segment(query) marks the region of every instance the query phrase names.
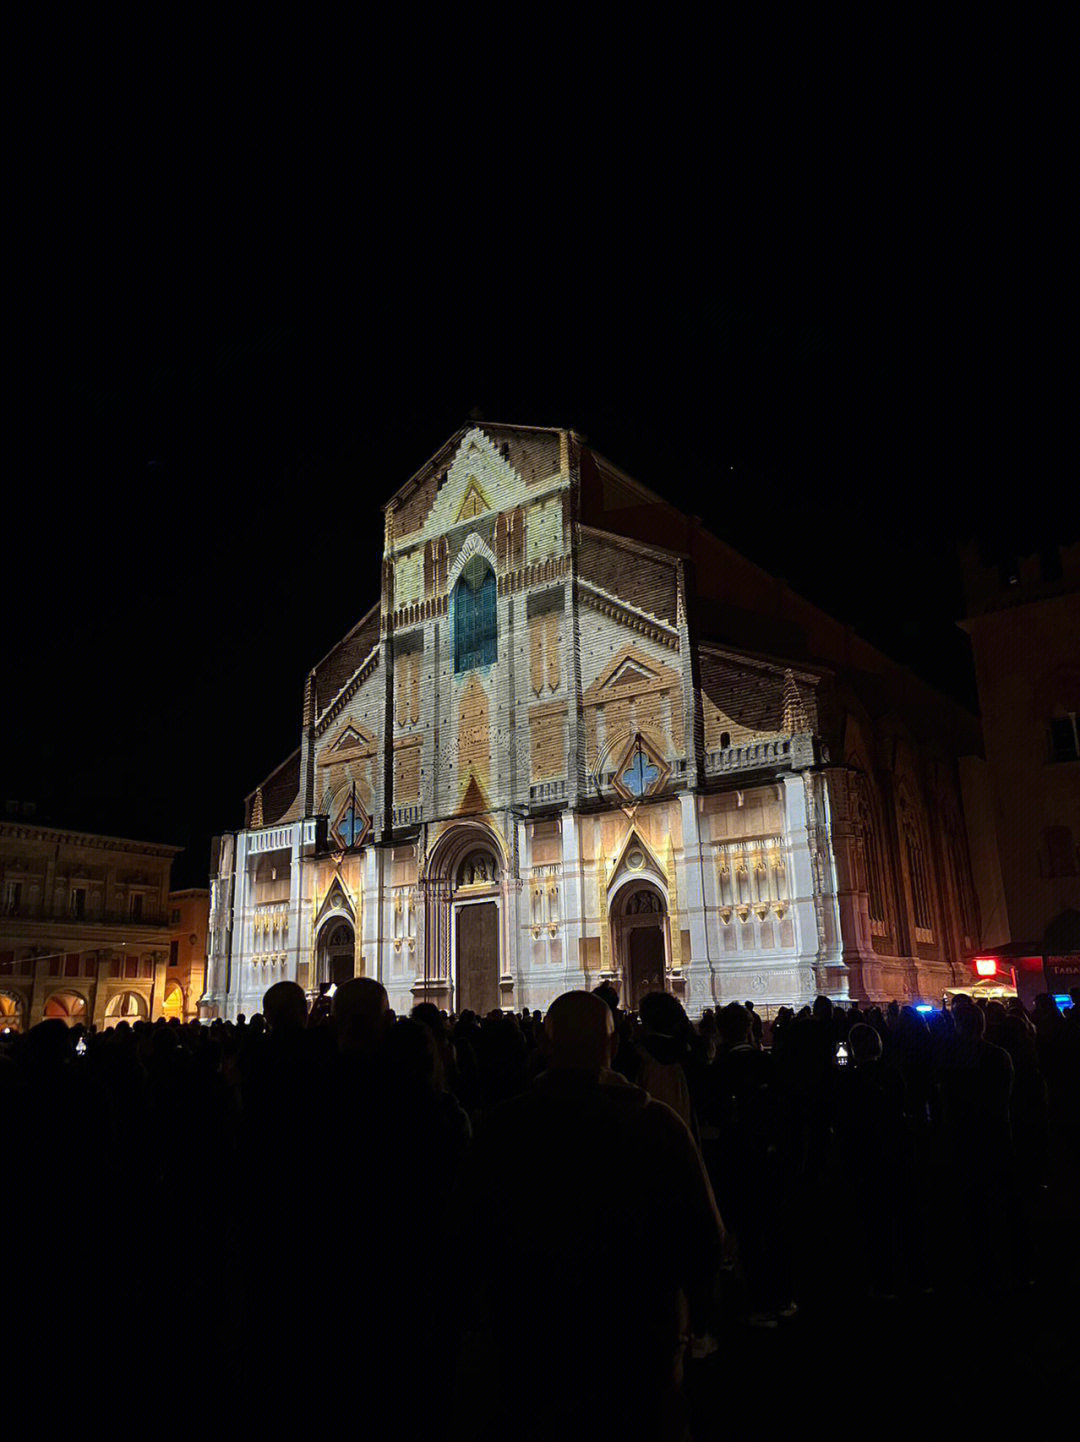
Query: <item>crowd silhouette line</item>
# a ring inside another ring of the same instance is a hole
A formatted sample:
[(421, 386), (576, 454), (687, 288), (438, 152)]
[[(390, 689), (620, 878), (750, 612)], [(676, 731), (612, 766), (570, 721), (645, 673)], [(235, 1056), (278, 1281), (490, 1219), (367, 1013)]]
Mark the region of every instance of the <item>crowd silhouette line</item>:
[[(682, 1439), (702, 1431), (694, 1391), (720, 1385), (732, 1337), (778, 1334), (826, 1308), (842, 1306), (855, 1336), (869, 1309), (950, 1289), (970, 1304), (1040, 1286), (1048, 1252), (1038, 1237), (1040, 1196), (1080, 1166), (1080, 994), (1064, 1012), (1046, 995), (1033, 1006), (957, 997), (950, 1011), (834, 1003), (824, 997), (765, 1022), (748, 1003), (709, 1008), (693, 1023), (674, 995), (654, 992), (630, 1015), (611, 986), (563, 994), (546, 1011), (451, 1015), (426, 1002), (397, 1018), (379, 982), (357, 977), (313, 1002), (290, 981), (269, 988), (259, 1015), (234, 1021), (125, 1023), (101, 1032), (50, 1020), (0, 1039), (0, 1087), (7, 1180), (10, 1318), (23, 1341), (47, 1338), (53, 1376), (90, 1395), (122, 1396), (148, 1340), (181, 1391), (270, 1420), (350, 1406), (364, 1434), (402, 1437)], [(844, 1249), (841, 1268), (822, 1230)]]

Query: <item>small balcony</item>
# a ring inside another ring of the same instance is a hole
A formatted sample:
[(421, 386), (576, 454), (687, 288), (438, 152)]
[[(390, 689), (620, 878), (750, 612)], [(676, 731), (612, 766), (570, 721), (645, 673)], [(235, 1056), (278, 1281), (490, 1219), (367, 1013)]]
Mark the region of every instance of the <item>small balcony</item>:
[(567, 793), (567, 779), (563, 779), (541, 782), (530, 786), (530, 803), (540, 805), (549, 804), (564, 801)]

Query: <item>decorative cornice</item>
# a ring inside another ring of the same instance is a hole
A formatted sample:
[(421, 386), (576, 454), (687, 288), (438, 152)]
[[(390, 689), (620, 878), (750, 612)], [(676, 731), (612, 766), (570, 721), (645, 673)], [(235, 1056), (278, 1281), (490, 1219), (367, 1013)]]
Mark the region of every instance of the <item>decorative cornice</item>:
[(339, 713), (341, 709), (352, 697), (361, 684), (374, 669), (377, 664), (379, 655), (379, 646), (375, 646), (354, 673), (346, 682), (318, 717), (315, 726), (315, 735), (321, 735), (327, 726)]
[(650, 614), (632, 606), (596, 585), (579, 577), (577, 583), (579, 598), (585, 605), (616, 620), (673, 651), (679, 651), (679, 635), (677, 627), (669, 624)]
[(184, 848), (160, 843), (146, 843), (127, 838), (118, 838), (49, 827), (18, 825), (0, 822), (0, 839), (16, 839), (46, 842), (50, 844), (64, 843), (152, 856), (171, 857), (179, 854)]

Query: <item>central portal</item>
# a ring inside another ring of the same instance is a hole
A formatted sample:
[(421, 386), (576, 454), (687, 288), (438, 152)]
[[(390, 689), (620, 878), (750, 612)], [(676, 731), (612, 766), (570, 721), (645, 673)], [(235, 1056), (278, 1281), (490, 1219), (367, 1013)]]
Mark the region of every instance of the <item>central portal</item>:
[(665, 956), (664, 936), (660, 925), (651, 925), (629, 931), (629, 964), (627, 980), (628, 1005), (630, 1010), (637, 1011), (642, 998), (647, 994), (664, 990)]
[(623, 889), (612, 908), (612, 927), (616, 965), (622, 976), (622, 1003), (628, 1010), (637, 1011), (642, 997), (652, 992), (666, 990), (669, 951), (668, 922), (665, 899), (652, 881), (644, 880)]
[(459, 1013), (469, 1009), (481, 1017), (499, 1007), (498, 905), (493, 901), (463, 904), (456, 908), (456, 966), (455, 1009)]

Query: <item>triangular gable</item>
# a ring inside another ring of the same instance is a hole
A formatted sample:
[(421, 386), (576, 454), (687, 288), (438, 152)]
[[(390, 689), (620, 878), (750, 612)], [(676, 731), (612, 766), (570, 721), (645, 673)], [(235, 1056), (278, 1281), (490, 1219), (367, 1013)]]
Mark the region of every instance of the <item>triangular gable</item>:
[(668, 686), (678, 684), (680, 679), (673, 669), (629, 643), (616, 654), (601, 673), (584, 691), (584, 696), (593, 700), (601, 699), (601, 693), (625, 686), (629, 690), (651, 685), (661, 685)]
[(319, 762), (323, 765), (336, 763), (356, 755), (368, 752), (376, 746), (376, 738), (357, 721), (348, 719), (341, 724), (336, 734), (320, 749)]
[(482, 788), (474, 773), (470, 778), (456, 814), (461, 815), (484, 813), (490, 810), (489, 804)]
[[(618, 851), (610, 863), (611, 872), (608, 878), (609, 887), (615, 883), (624, 872), (647, 877), (651, 870), (666, 882), (668, 878), (668, 870), (642, 835), (636, 825), (631, 825)], [(643, 856), (642, 864), (630, 866), (629, 862), (636, 850), (640, 850)]]
[(346, 885), (339, 874), (334, 877), (327, 895), (316, 917), (314, 930), (317, 930), (323, 919), (327, 915), (334, 912), (345, 912), (356, 925), (356, 907)]
[[(443, 536), (453, 527), (477, 515), (508, 511), (530, 500), (534, 490), (482, 428), (477, 426), (468, 430), (458, 442), (442, 482), (422, 523), (401, 539), (410, 547), (430, 538)], [(557, 480), (561, 473), (557, 468), (550, 479)]]
[(457, 523), (474, 517), (493, 509), (483, 492), (475, 476), (470, 476), (467, 481), (465, 495), (457, 516)]

